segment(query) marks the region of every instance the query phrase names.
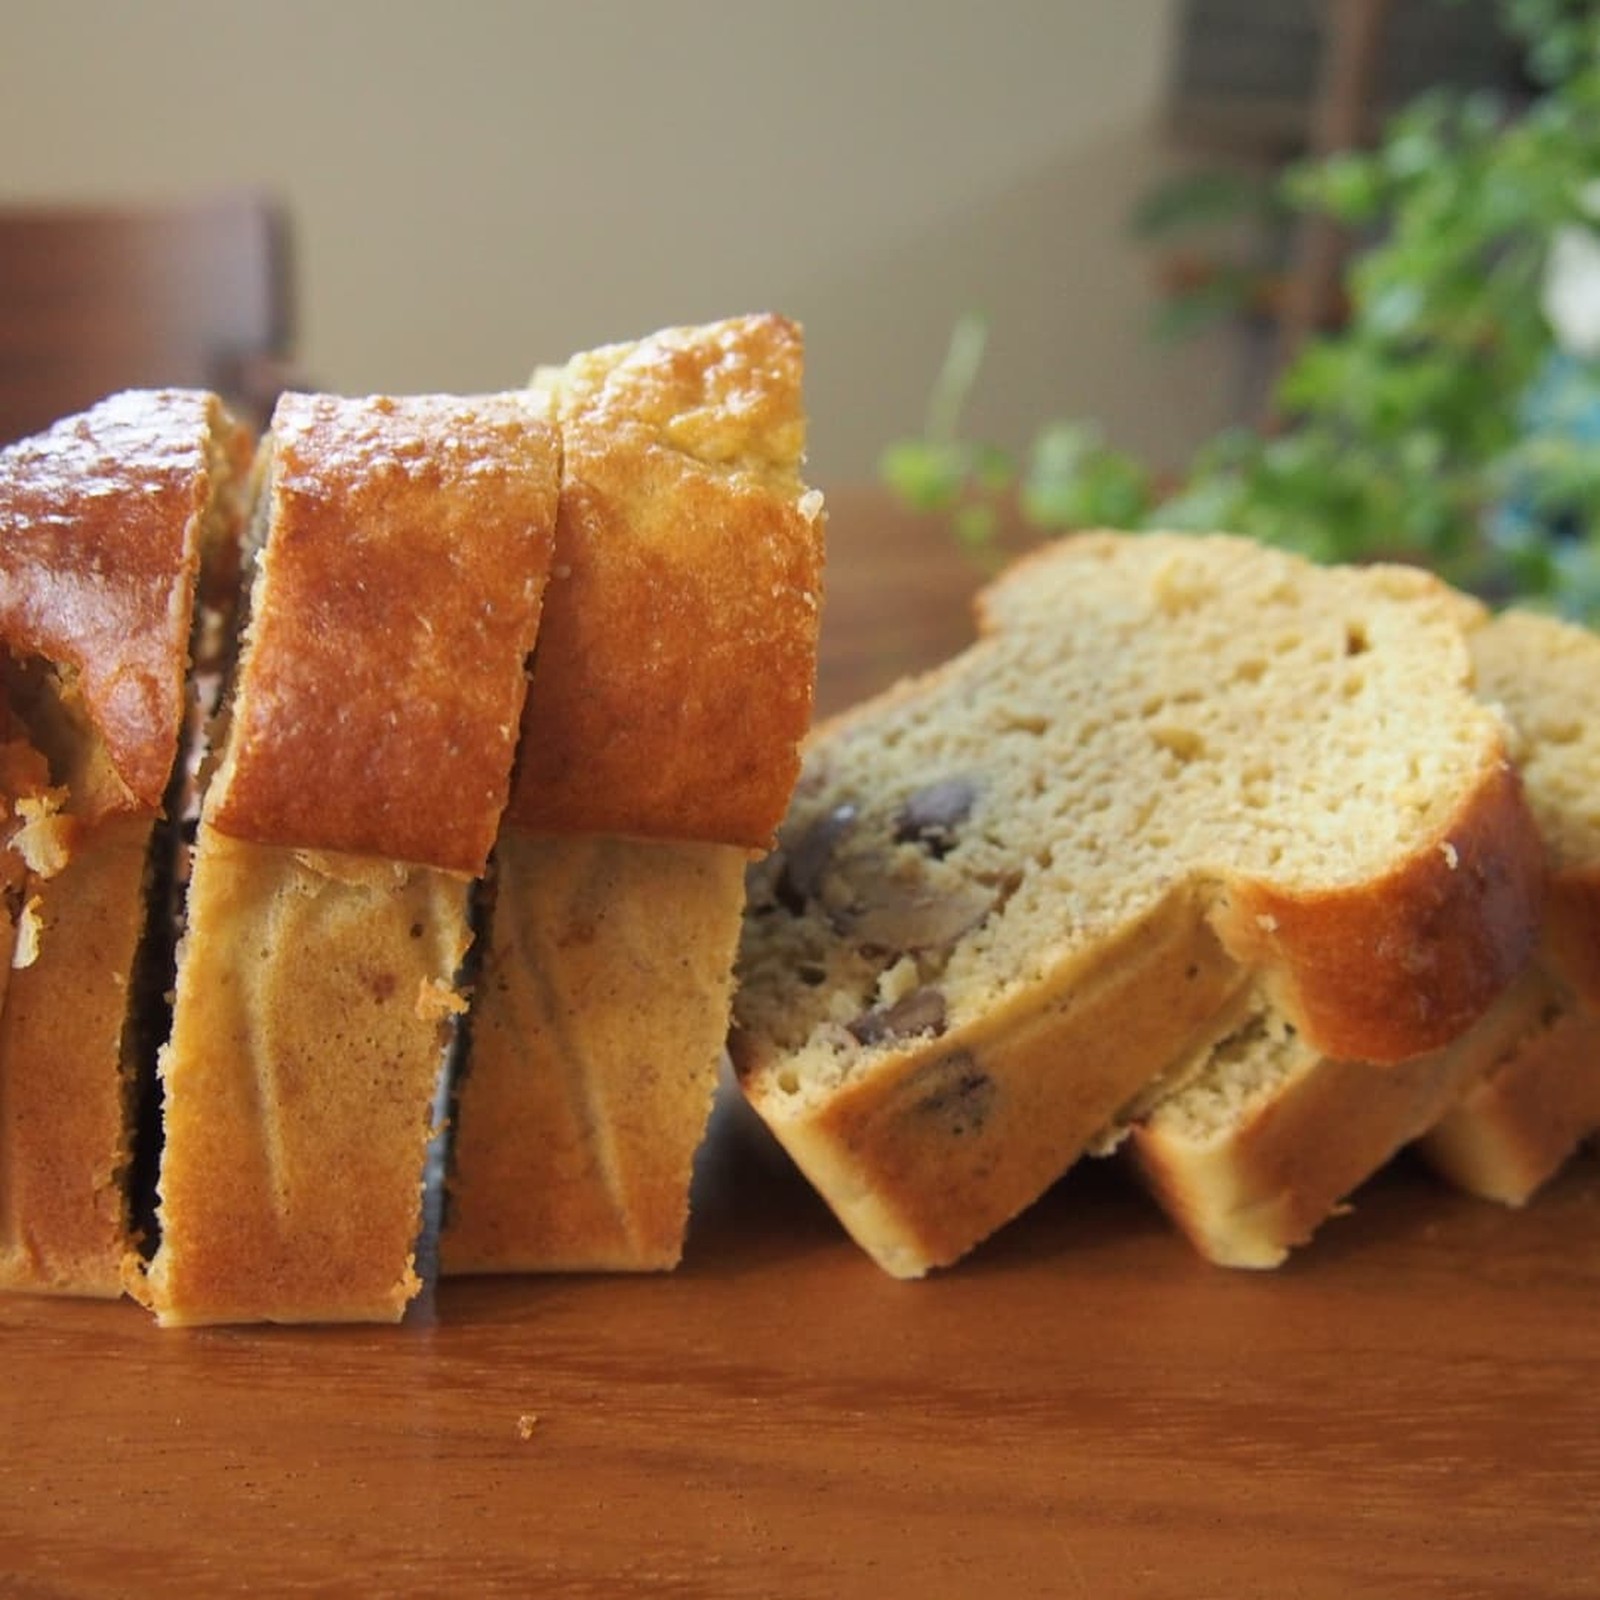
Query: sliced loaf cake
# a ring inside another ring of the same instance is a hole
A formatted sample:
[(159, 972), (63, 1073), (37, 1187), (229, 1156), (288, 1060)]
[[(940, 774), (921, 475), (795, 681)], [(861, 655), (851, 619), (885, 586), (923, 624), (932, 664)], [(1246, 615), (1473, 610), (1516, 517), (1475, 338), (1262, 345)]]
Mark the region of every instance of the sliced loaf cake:
[(552, 545), (560, 453), (555, 433), (520, 396), (351, 400), (287, 395), (274, 415), (247, 629), (215, 778), (204, 796), (178, 970), (173, 1033), (160, 1058), (165, 1100), (157, 1253), (131, 1287), (167, 1325), (235, 1321), (397, 1320), (416, 1291), (425, 1155), (443, 1049), (466, 1000), (456, 985), (469, 941), (468, 890), (484, 869), (505, 800)]
[(1521, 1205), (1560, 1168), (1582, 1139), (1600, 1129), (1600, 721), (1594, 713), (1600, 686), (1600, 639), (1587, 629), (1529, 613), (1509, 610), (1474, 640), (1482, 693), (1503, 704), (1515, 730), (1514, 751), (1547, 846), (1549, 865), (1544, 933), (1539, 956), (1541, 991), (1530, 1003), (1527, 1029), (1498, 1053), (1420, 1146), (1425, 1156), (1445, 1175), (1473, 1194)]
[(148, 905), (173, 844), (157, 827), (171, 807), (186, 710), (186, 676), (208, 571), (233, 566), (252, 441), (213, 395), (187, 391), (127, 392), (0, 452), (0, 685), (4, 694), (5, 891), (11, 956), (0, 1019), (0, 1287), (96, 1295), (119, 1294), (124, 1258), (132, 1248), (127, 1188), (137, 1074), (135, 1046), (166, 982), (155, 959), (146, 986), (141, 947), (167, 947), (163, 901)]
[(555, 563), (523, 727), (518, 772), (496, 855), (495, 886), (456, 1115), (442, 1261), (445, 1272), (670, 1268), (683, 1251), (692, 1163), (709, 1115), (727, 1023), (748, 852), (769, 845), (791, 791), (812, 701), (822, 566), (821, 498), (799, 478), (805, 432), (800, 329), (765, 314), (663, 333), (587, 353), (537, 380), (563, 431), (564, 463)]
[(1285, 1019), (1264, 1011), (1195, 1062), (1182, 1087), (1161, 1099), (1133, 1128), (1131, 1148), (1150, 1189), (1204, 1255), (1221, 1265), (1273, 1267), (1339, 1208), (1352, 1191), (1403, 1146), (1427, 1133), (1422, 1148), (1467, 1188), (1505, 1198), (1524, 1199), (1600, 1121), (1600, 954), (1593, 933), (1600, 919), (1600, 735), (1592, 731), (1587, 704), (1600, 679), (1600, 638), (1552, 619), (1512, 610), (1472, 632), (1470, 640), (1479, 696), (1501, 706), (1511, 722), (1511, 748), (1546, 845), (1548, 874), (1541, 948), (1529, 968), (1482, 1020), (1446, 1049), (1395, 1067), (1327, 1058), (1310, 1048)]
[(1536, 934), (1541, 849), (1495, 714), (1473, 697), (1467, 639), (1482, 610), (1417, 570), (1322, 569), (1238, 539), (1087, 534), (1062, 541), (1014, 567), (981, 597), (985, 636), (963, 656), (822, 728), (812, 743), (777, 853), (752, 871), (732, 1049), (745, 1094), (860, 1243), (890, 1272), (909, 1277), (954, 1260), (1038, 1196), (1117, 1116), (1265, 1003), (1320, 1053), (1392, 1063), (1447, 1044), (1485, 1011), (1526, 962)]

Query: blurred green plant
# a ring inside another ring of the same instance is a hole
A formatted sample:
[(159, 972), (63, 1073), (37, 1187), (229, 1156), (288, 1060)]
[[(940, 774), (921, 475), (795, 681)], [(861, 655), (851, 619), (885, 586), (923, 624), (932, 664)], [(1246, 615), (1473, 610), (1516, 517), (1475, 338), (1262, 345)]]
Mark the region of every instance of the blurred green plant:
[[(1180, 473), (1163, 477), (1082, 421), (1048, 421), (1020, 457), (964, 437), (959, 422), (981, 368), (986, 326), (976, 315), (961, 319), (930, 397), (924, 434), (889, 447), (880, 463), (886, 482), (914, 507), (952, 512), (961, 538), (977, 547), (989, 540), (1000, 505), (1016, 502), (1027, 521), (1050, 531), (1089, 526), (1231, 529), (1326, 560), (1418, 559), (1485, 596), (1540, 598), (1571, 614), (1600, 621), (1600, 58), (1600, 5), (1593, 0), (1502, 0), (1502, 24), (1521, 47), (1537, 92), (1516, 112), (1487, 92), (1431, 91), (1401, 110), (1372, 151), (1350, 152), (1290, 168), (1280, 190), (1290, 207), (1327, 214), (1369, 241), (1349, 258), (1343, 289), (1349, 305), (1341, 328), (1306, 341), (1279, 373), (1272, 398), (1277, 430), (1233, 429), (1205, 444)], [(1149, 205), (1134, 221), (1147, 237), (1177, 223), (1235, 215), (1254, 199), (1222, 180)], [(1586, 334), (1563, 331), (1560, 299), (1576, 286), (1579, 323), (1596, 318)], [(1239, 309), (1236, 281), (1214, 291), (1220, 313)]]

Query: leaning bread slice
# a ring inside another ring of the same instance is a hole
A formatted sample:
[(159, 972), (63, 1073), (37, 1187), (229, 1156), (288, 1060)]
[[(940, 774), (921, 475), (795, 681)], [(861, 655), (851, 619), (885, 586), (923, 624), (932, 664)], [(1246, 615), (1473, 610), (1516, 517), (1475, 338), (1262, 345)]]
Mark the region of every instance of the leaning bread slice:
[(457, 1110), (442, 1264), (446, 1272), (671, 1268), (683, 1250), (693, 1157), (705, 1129), (727, 1026), (748, 849), (769, 843), (791, 791), (814, 682), (822, 552), (820, 498), (799, 479), (804, 436), (801, 330), (779, 317), (754, 315), (589, 352), (541, 378), (564, 429), (563, 482), (554, 571), (524, 723), (518, 774), (496, 854), (496, 888)]
[(1162, 1096), (1132, 1127), (1129, 1145), (1141, 1176), (1156, 1199), (1201, 1254), (1219, 1266), (1274, 1268), (1345, 1205), (1348, 1196), (1404, 1146), (1428, 1131), (1501, 1054), (1517, 1048), (1536, 1025), (1547, 997), (1541, 972), (1530, 966), (1475, 1025), (1444, 1049), (1393, 1065), (1327, 1057), (1310, 1047), (1284, 1019), (1265, 1007), (1176, 1073), (1183, 1087)]
[(1528, 800), (1546, 844), (1547, 877), (1542, 945), (1532, 965), (1486, 1016), (1446, 1049), (1391, 1069), (1320, 1056), (1283, 1019), (1261, 1014), (1206, 1054), (1182, 1083), (1138, 1120), (1130, 1141), (1136, 1164), (1155, 1196), (1202, 1253), (1220, 1265), (1274, 1267), (1340, 1207), (1346, 1196), (1404, 1145), (1426, 1134), (1422, 1148), (1466, 1187), (1505, 1198), (1525, 1198), (1600, 1121), (1600, 1063), (1592, 1052), (1600, 1022), (1600, 963), (1592, 935), (1600, 905), (1600, 733), (1592, 732), (1588, 704), (1600, 680), (1600, 639), (1552, 619), (1512, 611), (1473, 631), (1470, 639), (1479, 695), (1505, 709)]
[(179, 964), (173, 1033), (160, 1061), (165, 1100), (158, 1249), (137, 1289), (166, 1325), (232, 1321), (396, 1320), (420, 1284), (414, 1269), (431, 1113), (444, 1042), (465, 1001), (455, 984), (468, 945), (467, 894), (484, 867), (505, 798), (551, 547), (559, 474), (557, 437), (521, 397), (370, 399), (285, 396), (274, 415), (248, 626), (218, 771), (203, 804)]
[(163, 828), (186, 716), (185, 679), (197, 623), (197, 600), (211, 568), (232, 568), (251, 441), (213, 396), (188, 390), (123, 393), (0, 453), (0, 679), (5, 727), (0, 761), (9, 961), (0, 1020), (0, 1287), (114, 1296), (131, 1243), (128, 1195), (138, 1044), (171, 974), (162, 974), (160, 907), (146, 904), (172, 844)]
[(1539, 962), (1546, 984), (1541, 1004), (1523, 1033), (1500, 1054), (1421, 1144), (1422, 1153), (1448, 1178), (1475, 1194), (1520, 1206), (1558, 1170), (1583, 1139), (1600, 1127), (1600, 724), (1594, 702), (1600, 690), (1600, 638), (1583, 628), (1534, 614), (1508, 610), (1474, 642), (1483, 694), (1502, 702), (1516, 731), (1515, 752), (1550, 856), (1547, 906)]
[(1537, 920), (1538, 840), (1504, 750), (1500, 720), (1472, 697), (1466, 637), (1482, 611), (1419, 571), (1323, 569), (1230, 537), (1083, 535), (1059, 543), (1017, 565), (982, 597), (985, 637), (957, 660), (845, 715), (813, 740), (777, 853), (755, 871), (741, 952), (733, 1056), (747, 1097), (857, 1238), (889, 1272), (909, 1277), (954, 1260), (1038, 1196), (1130, 1102), (1264, 998), (1320, 1052), (1392, 1062), (1446, 1044), (1485, 1009), (1526, 960)]

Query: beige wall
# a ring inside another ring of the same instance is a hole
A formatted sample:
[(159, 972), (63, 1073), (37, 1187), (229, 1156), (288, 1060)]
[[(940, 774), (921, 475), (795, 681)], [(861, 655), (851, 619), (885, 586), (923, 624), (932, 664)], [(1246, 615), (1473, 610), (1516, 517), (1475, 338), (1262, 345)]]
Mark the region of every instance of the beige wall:
[(1155, 134), (1172, 0), (885, 0), (455, 3), (419, 0), (276, 0), (271, 4), (88, 1), (11, 8), (0, 44), (0, 199), (170, 195), (242, 182), (269, 184), (288, 198), (299, 234), (303, 364), (330, 389), (471, 389), (515, 384), (536, 361), (664, 324), (771, 306), (808, 324), (813, 476), (824, 483), (866, 477), (885, 441), (915, 427), (951, 322), (967, 307), (992, 315), (992, 352), (974, 421), (1011, 443), (1047, 414), (1096, 414), (1123, 440), (1171, 460), (1226, 416), (1228, 365), (1217, 347), (1163, 354), (1144, 339), (1149, 266), (1122, 235), (1126, 207), (1171, 158)]

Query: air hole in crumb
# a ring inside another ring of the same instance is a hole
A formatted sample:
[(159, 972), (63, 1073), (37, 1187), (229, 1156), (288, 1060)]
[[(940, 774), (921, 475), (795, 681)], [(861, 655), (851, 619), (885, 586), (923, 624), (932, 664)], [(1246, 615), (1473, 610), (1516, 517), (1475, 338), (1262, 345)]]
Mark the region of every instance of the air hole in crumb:
[(1190, 728), (1168, 725), (1151, 729), (1151, 735), (1156, 745), (1184, 763), (1203, 757), (1206, 753), (1204, 740), (1200, 734)]
[(1344, 652), (1347, 657), (1359, 656), (1366, 653), (1370, 648), (1370, 641), (1364, 623), (1347, 623), (1345, 630), (1345, 641)]

